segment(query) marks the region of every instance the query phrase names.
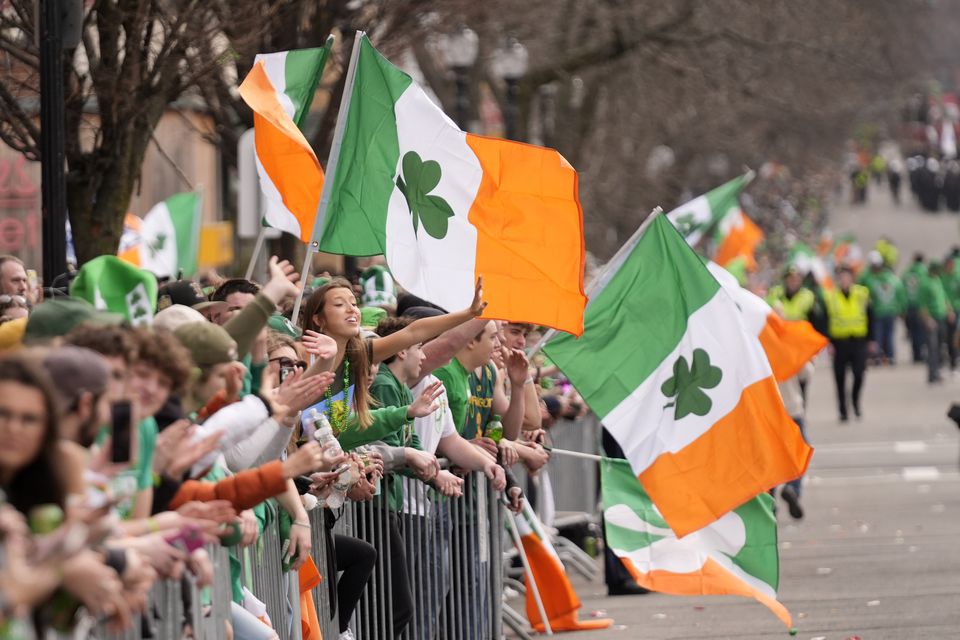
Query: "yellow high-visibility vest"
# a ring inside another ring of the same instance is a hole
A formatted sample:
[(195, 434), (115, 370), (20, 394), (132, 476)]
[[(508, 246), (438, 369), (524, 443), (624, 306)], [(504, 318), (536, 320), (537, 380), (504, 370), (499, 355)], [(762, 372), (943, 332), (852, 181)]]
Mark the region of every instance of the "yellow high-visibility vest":
[(824, 292), (824, 299), (828, 317), (828, 332), (831, 338), (838, 339), (867, 337), (868, 333), (868, 316), (867, 311), (869, 300), (869, 290), (861, 285), (853, 285), (848, 295), (844, 295), (840, 289), (836, 288)]
[(788, 320), (809, 320), (809, 316), (815, 304), (815, 295), (811, 290), (805, 287), (801, 287), (791, 298), (787, 297), (785, 289), (781, 284), (771, 288), (768, 296), (768, 300), (771, 304), (776, 303), (780, 304), (784, 318)]

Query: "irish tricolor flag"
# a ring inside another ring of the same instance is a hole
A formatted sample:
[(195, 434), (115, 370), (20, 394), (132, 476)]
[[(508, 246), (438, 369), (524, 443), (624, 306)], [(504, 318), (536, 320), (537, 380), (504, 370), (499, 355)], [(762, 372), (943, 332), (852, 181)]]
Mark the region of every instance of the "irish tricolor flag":
[(610, 549), (619, 557), (638, 584), (654, 591), (677, 595), (737, 595), (751, 597), (765, 605), (790, 629), (792, 622), (789, 612), (777, 599), (779, 568), (776, 521), (772, 510), (773, 500), (768, 494), (762, 493), (705, 527), (680, 538), (669, 527), (625, 461), (605, 459), (601, 463), (601, 479), (606, 539)]
[(673, 223), (691, 246), (696, 247), (705, 235), (715, 228), (718, 223), (734, 210), (739, 210), (739, 194), (754, 176), (752, 171), (744, 175), (734, 179), (678, 207), (666, 214), (668, 219)]
[(578, 340), (561, 335), (545, 345), (544, 352), (560, 367), (621, 446), (634, 471), (672, 529), (681, 537), (701, 528), (765, 490), (802, 475), (813, 453), (785, 411), (771, 368), (758, 339), (746, 329), (736, 304), (664, 216), (656, 215), (629, 255), (586, 311), (584, 335)]
[(312, 234), (324, 178), (319, 162), (301, 129), (310, 107), (333, 41), (331, 36), (324, 47), (257, 55), (253, 67), (239, 88), (241, 97), (254, 110), (256, 162), (261, 188), (266, 197), (267, 206), (262, 219), (265, 224), (299, 237), (307, 243)]
[(201, 216), (201, 195), (197, 191), (177, 194), (155, 205), (144, 217), (139, 228), (140, 243), (139, 250), (139, 266), (160, 277), (177, 278), (180, 271), (186, 277), (192, 276), (197, 270)]
[(427, 96), (420, 87), (376, 51), (364, 35), (353, 61), (353, 85), (340, 118), (346, 117), (339, 150), (328, 164), (332, 183), (319, 250), (332, 253), (361, 256), (384, 254), (395, 280), (408, 291), (450, 310), (467, 307), (472, 299), (475, 279), (483, 275), (487, 317), (538, 323), (580, 335), (586, 299), (582, 287), (584, 251), (577, 173), (555, 150), (468, 134), (458, 128)]
[(783, 319), (762, 299), (739, 285), (735, 277), (725, 269), (713, 262), (707, 262), (708, 269), (735, 302), (741, 313), (741, 317), (748, 332), (758, 338), (770, 363), (775, 379), (781, 383), (797, 374), (804, 365), (826, 347), (828, 340), (807, 321), (792, 321)]
[(715, 244), (714, 261), (721, 266), (725, 267), (739, 258), (744, 260), (748, 271), (756, 270), (755, 251), (756, 247), (762, 242), (764, 235), (762, 231), (746, 214), (738, 205), (729, 211), (718, 223), (714, 237)]

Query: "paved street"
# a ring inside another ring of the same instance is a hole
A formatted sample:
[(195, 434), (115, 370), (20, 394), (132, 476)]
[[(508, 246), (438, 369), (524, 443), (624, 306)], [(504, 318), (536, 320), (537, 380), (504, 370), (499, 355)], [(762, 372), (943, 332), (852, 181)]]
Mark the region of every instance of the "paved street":
[[(863, 421), (839, 425), (829, 362), (821, 360), (812, 386), (808, 436), (816, 450), (803, 494), (808, 517), (796, 525), (782, 509), (780, 515), (781, 575), (780, 598), (793, 614), (799, 638), (888, 640), (960, 638), (960, 432), (944, 415), (951, 401), (960, 399), (960, 378), (950, 379), (941, 387), (927, 388), (923, 367), (906, 364), (894, 368), (869, 370), (865, 388)], [(602, 583), (577, 582), (585, 616), (600, 610), (617, 621), (614, 630), (575, 634), (578, 640), (609, 638), (663, 639), (700, 638), (760, 639), (788, 637), (782, 625), (765, 607), (750, 600), (724, 597), (687, 598), (659, 595), (607, 598)], [(843, 206), (835, 213), (834, 231), (855, 230), (866, 249), (884, 232), (894, 238), (901, 247), (901, 261), (920, 248), (939, 255), (958, 240), (958, 218), (952, 214), (926, 215), (910, 206), (895, 212), (884, 193), (870, 209), (852, 210)]]

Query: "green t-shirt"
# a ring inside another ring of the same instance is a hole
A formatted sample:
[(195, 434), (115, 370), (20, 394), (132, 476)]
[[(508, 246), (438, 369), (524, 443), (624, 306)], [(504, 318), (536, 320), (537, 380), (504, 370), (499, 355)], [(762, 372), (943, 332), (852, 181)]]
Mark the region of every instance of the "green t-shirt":
[(434, 375), (444, 383), (448, 398), (451, 413), (460, 435), (466, 439), (473, 439), (481, 435), (492, 414), (492, 401), (496, 377), (496, 370), (491, 364), (485, 365), (480, 376), (466, 370), (458, 360), (454, 359), (449, 364), (435, 371)]
[(476, 429), (475, 436), (485, 435), (486, 427), (493, 415), (492, 405), (497, 374), (494, 365), (489, 363), (481, 369), (480, 376), (475, 372), (470, 372), (469, 381), (471, 394), (468, 400), (468, 408), (467, 423)]
[(471, 390), (469, 382), (469, 373), (455, 357), (446, 365), (434, 371), (434, 376), (443, 382), (446, 392), (452, 418), (459, 433), (464, 437), (468, 437), (465, 428), (467, 420), (467, 405)]

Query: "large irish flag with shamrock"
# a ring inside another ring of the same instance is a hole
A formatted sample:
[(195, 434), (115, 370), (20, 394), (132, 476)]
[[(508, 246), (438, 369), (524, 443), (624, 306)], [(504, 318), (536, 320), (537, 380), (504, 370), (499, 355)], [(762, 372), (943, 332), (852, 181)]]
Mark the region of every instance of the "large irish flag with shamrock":
[(762, 493), (702, 529), (680, 538), (672, 531), (635, 477), (626, 461), (605, 458), (600, 464), (606, 540), (610, 550), (619, 557), (638, 584), (655, 591), (677, 595), (737, 595), (751, 597), (765, 605), (790, 629), (792, 622), (789, 612), (777, 599), (779, 568), (776, 521), (773, 512), (773, 500), (769, 494)]
[(321, 251), (356, 256), (384, 254), (396, 281), (405, 289), (452, 311), (468, 306), (472, 298), (475, 279), (483, 275), (487, 317), (542, 324), (580, 335), (586, 299), (582, 287), (584, 251), (577, 173), (555, 150), (468, 134), (458, 128), (409, 76), (380, 55), (364, 36), (360, 36), (341, 147), (328, 164), (329, 199), (319, 247)]
[(656, 215), (629, 255), (586, 310), (584, 335), (578, 340), (562, 334), (547, 344), (544, 351), (564, 372), (621, 447), (644, 488), (678, 537), (700, 529), (763, 491), (803, 474), (812, 452), (785, 410), (771, 369), (757, 336), (746, 329), (736, 304), (664, 215)]

